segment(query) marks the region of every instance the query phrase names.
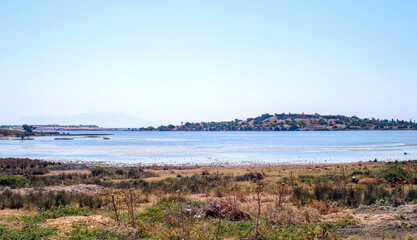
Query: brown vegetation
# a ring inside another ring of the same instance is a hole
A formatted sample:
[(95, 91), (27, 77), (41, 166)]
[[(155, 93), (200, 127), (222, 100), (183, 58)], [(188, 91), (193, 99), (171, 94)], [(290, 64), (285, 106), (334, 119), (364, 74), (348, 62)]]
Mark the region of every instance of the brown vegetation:
[[(37, 229), (45, 235), (50, 231), (57, 231), (59, 237), (77, 239), (83, 238), (126, 239), (327, 239), (354, 237), (358, 239), (383, 237), (392, 239), (392, 231), (403, 238), (417, 235), (415, 218), (417, 214), (415, 203), (417, 199), (416, 173), (417, 165), (412, 161), (408, 162), (381, 163), (371, 162), (366, 163), (299, 166), (213, 167), (166, 169), (151, 170), (140, 168), (116, 168), (94, 167), (87, 173), (50, 174), (41, 176), (4, 175), (4, 184), (11, 184), (13, 176), (16, 189), (9, 189), (4, 185), (0, 203), (3, 209), (25, 209), (37, 219), (31, 229)], [(10, 236), (12, 227), (21, 226), (22, 218), (3, 217), (0, 210), (0, 221), (9, 221), (13, 225), (5, 227), (3, 238)], [(102, 215), (106, 224), (93, 224), (92, 215)], [(67, 226), (65, 230), (49, 228), (59, 222)], [(28, 187), (34, 185), (51, 185), (47, 187)], [(15, 182), (23, 176), (26, 180), (22, 182)], [(76, 185), (81, 183), (89, 183), (94, 185)], [(22, 233), (29, 231), (21, 228)]]

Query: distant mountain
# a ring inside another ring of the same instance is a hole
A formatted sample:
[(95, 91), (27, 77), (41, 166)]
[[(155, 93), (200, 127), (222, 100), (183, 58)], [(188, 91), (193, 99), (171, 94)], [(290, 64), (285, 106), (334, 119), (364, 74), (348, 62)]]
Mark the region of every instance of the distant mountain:
[(411, 121), (397, 120), (392, 119), (390, 120), (370, 119), (366, 118), (362, 119), (355, 116), (349, 117), (341, 115), (298, 114), (264, 114), (260, 116), (243, 120), (236, 119), (232, 121), (212, 122), (190, 123), (189, 122), (177, 126), (171, 125), (138, 129), (144, 131), (225, 131), (320, 131), (343, 130), (417, 130), (417, 124)]
[(153, 123), (143, 119), (138, 118), (132, 115), (121, 113), (115, 113), (100, 112), (96, 113), (89, 113), (81, 114), (70, 116), (57, 117), (49, 116), (29, 116), (23, 117), (14, 122), (13, 124), (20, 124), (43, 125), (51, 124), (64, 125), (96, 125), (102, 127), (114, 128), (118, 127), (119, 128), (128, 127), (133, 128), (153, 126)]

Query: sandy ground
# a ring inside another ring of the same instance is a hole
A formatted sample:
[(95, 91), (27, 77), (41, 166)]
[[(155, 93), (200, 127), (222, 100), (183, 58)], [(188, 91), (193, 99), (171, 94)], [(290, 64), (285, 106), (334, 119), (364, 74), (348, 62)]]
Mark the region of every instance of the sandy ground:
[(62, 192), (74, 194), (80, 194), (95, 195), (100, 193), (103, 188), (102, 186), (85, 184), (77, 184), (79, 185), (63, 186), (65, 185), (48, 186), (44, 187), (24, 188), (12, 189), (13, 192), (22, 195), (34, 194), (42, 192), (50, 192), (57, 193)]
[(56, 226), (58, 227), (58, 229), (70, 226), (75, 222), (80, 221), (96, 227), (99, 226), (110, 226), (117, 223), (109, 217), (105, 217), (100, 215), (93, 215), (91, 216), (72, 216), (64, 217), (53, 219), (49, 219), (45, 220), (42, 224), (43, 227)]
[(88, 174), (91, 172), (88, 170), (54, 170), (50, 171), (51, 172), (45, 174), (44, 176), (58, 175), (63, 174)]

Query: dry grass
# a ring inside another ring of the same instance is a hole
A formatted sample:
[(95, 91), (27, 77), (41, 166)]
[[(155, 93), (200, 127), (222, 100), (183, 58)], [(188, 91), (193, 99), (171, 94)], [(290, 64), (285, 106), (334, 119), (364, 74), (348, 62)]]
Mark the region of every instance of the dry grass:
[[(233, 223), (222, 222), (219, 218), (207, 219), (186, 214), (187, 209), (197, 208), (215, 202), (238, 209), (251, 217), (244, 220), (240, 220), (247, 231), (252, 231), (251, 235), (240, 236), (235, 232), (235, 239), (241, 239), (249, 236), (256, 237), (267, 235), (276, 230), (277, 226), (290, 229), (313, 225), (318, 229), (302, 230), (316, 237), (320, 234), (326, 235), (328, 231), (336, 231), (322, 228), (321, 222), (336, 224), (347, 219), (353, 219), (364, 226), (373, 227), (370, 220), (366, 225), (367, 218), (376, 220), (369, 213), (355, 212), (358, 217), (352, 216), (357, 205), (348, 201), (348, 196), (320, 197), (315, 191), (322, 189), (332, 194), (345, 187), (344, 194), (348, 193), (349, 189), (360, 190), (364, 194), (380, 191), (367, 188), (375, 183), (382, 188), (392, 191), (396, 187), (380, 181), (376, 182), (376, 174), (387, 167), (389, 163), (362, 162), (349, 164), (329, 164), (298, 166), (211, 167), (144, 169), (158, 176), (141, 179), (122, 179), (112, 175), (101, 175), (90, 178), (95, 181), (106, 184), (105, 193), (112, 194), (121, 201), (118, 211), (120, 215), (119, 223), (128, 225), (135, 228), (139, 227), (159, 236), (169, 238), (173, 236), (198, 239), (198, 229), (214, 238), (223, 239), (223, 236), (233, 237), (230, 233), (217, 230), (224, 226), (233, 229)], [(19, 217), (17, 210), (1, 210), (0, 215), (0, 221), (13, 217)], [(70, 222), (79, 221), (89, 222), (89, 217), (80, 218), (67, 216), (62, 218), (63, 224), (69, 226)], [(95, 214), (101, 214), (116, 220), (113, 212), (106, 208), (90, 210)], [(80, 173), (89, 174), (81, 170), (66, 172), (52, 172), (46, 176), (70, 175)], [(398, 215), (387, 218), (386, 222), (400, 222), (400, 227), (403, 220), (401, 213), (394, 213)], [(300, 194), (307, 198), (304, 202), (299, 200), (295, 195), (297, 189), (304, 190)], [(54, 225), (59, 220), (47, 220), (41, 226)], [(349, 181), (352, 175), (357, 177), (359, 185)], [(138, 194), (137, 200), (130, 196), (131, 191)], [(183, 189), (179, 198), (177, 192), (177, 186)], [(163, 221), (154, 221), (161, 213)], [(408, 191), (413, 190), (410, 186), (401, 187)], [(20, 213), (36, 214), (35, 210)], [(66, 234), (71, 231), (70, 227), (62, 231)], [(130, 185), (119, 185), (125, 181), (129, 181)], [(256, 186), (263, 186), (262, 190), (256, 190)], [(398, 193), (398, 198), (403, 197), (402, 193)], [(361, 237), (365, 235), (350, 233)], [(380, 217), (387, 216), (382, 212)], [(142, 213), (147, 216), (141, 219)], [(361, 234), (365, 232), (362, 228)]]

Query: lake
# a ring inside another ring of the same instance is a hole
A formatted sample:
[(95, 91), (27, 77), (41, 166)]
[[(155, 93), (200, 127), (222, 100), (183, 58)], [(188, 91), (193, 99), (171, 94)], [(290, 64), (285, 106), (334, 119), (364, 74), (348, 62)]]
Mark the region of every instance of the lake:
[[(417, 160), (417, 131), (341, 131), (281, 132), (143, 132), (121, 131), (69, 131), (74, 134), (113, 134), (109, 136), (90, 137), (86, 136), (71, 136), (72, 140), (54, 140), (55, 137), (37, 137), (33, 140), (0, 140), (0, 157), (22, 157), (77, 162), (94, 162), (109, 163), (119, 165), (125, 164), (162, 165), (220, 165), (297, 164), (342, 163), (375, 160), (382, 161), (405, 160)], [(106, 141), (104, 137), (111, 138)]]

